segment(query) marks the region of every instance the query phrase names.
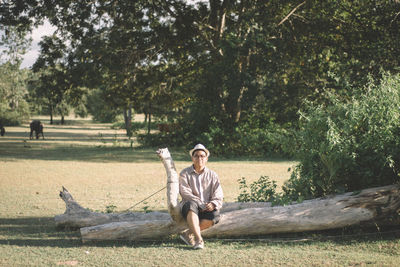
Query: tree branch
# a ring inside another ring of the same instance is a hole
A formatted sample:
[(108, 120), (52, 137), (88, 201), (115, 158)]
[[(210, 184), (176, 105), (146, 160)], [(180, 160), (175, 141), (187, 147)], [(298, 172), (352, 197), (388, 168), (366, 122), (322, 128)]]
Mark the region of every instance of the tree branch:
[(285, 22), (296, 10), (306, 3), (306, 1), (303, 2), (294, 8), (281, 22), (279, 22), (278, 26), (279, 26)]

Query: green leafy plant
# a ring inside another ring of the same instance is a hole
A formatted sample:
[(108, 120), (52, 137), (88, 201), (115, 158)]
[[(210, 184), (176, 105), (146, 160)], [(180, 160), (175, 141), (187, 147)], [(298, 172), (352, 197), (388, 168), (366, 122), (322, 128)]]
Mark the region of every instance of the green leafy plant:
[(291, 202), (291, 199), (285, 195), (281, 193), (276, 192), (277, 185), (275, 181), (271, 181), (268, 176), (262, 176), (256, 181), (255, 181), (248, 186), (247, 183), (246, 178), (242, 177), (241, 179), (238, 179), (239, 187), (241, 191), (237, 199), (240, 202), (271, 202), (272, 205), (285, 205)]
[[(276, 193), (276, 188), (277, 186), (275, 181), (271, 181), (269, 177), (265, 176), (261, 176), (258, 180), (252, 183), (249, 188), (247, 184), (246, 179), (243, 177), (237, 181), (240, 183), (240, 189), (243, 190), (238, 197), (238, 201), (243, 202), (267, 202), (271, 201), (275, 199)], [(247, 190), (250, 189), (250, 192)]]
[(148, 205), (148, 202), (144, 201), (146, 202), (142, 202), (146, 205), (143, 207), (143, 211), (146, 213), (152, 212), (151, 208), (150, 210), (150, 205)]
[(380, 81), (376, 81), (371, 78), (367, 86), (360, 89), (351, 88), (352, 96), (340, 95), (331, 93), (326, 95), (326, 103), (317, 105), (309, 102), (300, 113), (300, 129), (298, 133), (298, 144), (293, 146), (300, 163), (283, 189), (286, 195), (296, 199), (318, 197), (348, 191), (355, 191), (370, 187), (397, 183), (400, 179), (400, 75), (392, 75), (385, 73)]
[(109, 205), (107, 205), (106, 208), (106, 213), (112, 213), (116, 211), (117, 207), (115, 205), (111, 204)]

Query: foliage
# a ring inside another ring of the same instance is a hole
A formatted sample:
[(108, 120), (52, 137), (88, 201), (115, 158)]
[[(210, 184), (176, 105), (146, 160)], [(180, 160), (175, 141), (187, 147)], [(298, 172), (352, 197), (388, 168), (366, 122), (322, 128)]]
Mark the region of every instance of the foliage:
[(292, 142), (293, 134), (291, 129), (292, 125), (286, 125), (284, 126), (273, 121), (265, 114), (256, 112), (252, 114), (249, 114), (245, 121), (239, 125), (237, 129), (239, 137), (240, 151), (238, 151), (239, 154), (254, 155), (259, 155), (267, 157), (279, 156), (284, 157), (291, 157), (290, 147)]
[(248, 186), (245, 178), (243, 177), (240, 179), (238, 181), (240, 185), (239, 187), (242, 191), (238, 197), (238, 202), (271, 202), (275, 199), (276, 191), (277, 186), (275, 181), (270, 181), (270, 178), (266, 176), (261, 176), (258, 181), (253, 182), (250, 186), (250, 192), (248, 192)]
[(300, 113), (300, 128), (297, 145), (293, 147), (300, 163), (290, 179), (284, 187), (284, 192), (294, 198), (310, 198), (348, 191), (355, 191), (370, 187), (392, 184), (400, 181), (400, 117), (400, 75), (391, 75), (385, 72), (381, 81), (376, 81), (371, 78), (367, 86), (360, 89), (352, 88), (353, 96), (349, 97), (332, 93), (326, 95), (326, 104), (316, 104), (308, 103)]
[(0, 103), (0, 122), (3, 126), (20, 125), (26, 120), (29, 119), (29, 107), (27, 103), (25, 102), (21, 102), (18, 106), (18, 108), (12, 109), (10, 109), (8, 105), (3, 103)]
[(118, 207), (112, 204), (110, 204), (106, 206), (106, 208), (105, 212), (108, 213), (112, 213), (116, 211), (117, 208)]
[[(15, 26), (16, 25), (4, 25), (0, 22), (0, 57), (1, 61), (8, 62), (13, 65), (20, 65), (22, 61), (22, 57), (26, 52), (29, 47), (31, 42), (31, 38), (27, 38), (27, 33), (26, 29), (24, 29), (22, 25)], [(18, 27), (18, 26), (22, 26), (22, 27)]]
[(84, 95), (80, 102), (75, 105), (74, 108), (74, 113), (77, 117), (78, 116), (82, 118), (86, 118), (89, 115), (86, 104), (87, 99)]
[(227, 129), (224, 124), (215, 117), (210, 118), (209, 129), (201, 131), (201, 134), (191, 134), (187, 135), (181, 134), (183, 138), (187, 138), (187, 142), (199, 142), (204, 144), (217, 155), (223, 155), (227, 156), (242, 155), (254, 156), (273, 157), (278, 156), (283, 157), (290, 157), (292, 152), (289, 147), (291, 146), (293, 135), (292, 130), (287, 126), (283, 126), (269, 119), (267, 115), (254, 113), (247, 115), (234, 129)]
[(156, 147), (154, 146), (163, 147), (179, 147), (185, 144), (181, 132), (177, 132), (176, 131), (172, 132), (162, 132), (150, 134), (138, 134), (137, 136), (139, 144), (140, 142), (143, 146), (152, 147)]
[(250, 192), (247, 191), (248, 187), (244, 178), (239, 181), (241, 191), (238, 201), (267, 201), (275, 203), (285, 203), (352, 191), (357, 191), (367, 188), (392, 184), (400, 181), (400, 126), (400, 75), (391, 75), (387, 73), (383, 73), (381, 81), (376, 81), (371, 78), (367, 86), (360, 89), (353, 89), (354, 95), (350, 96), (330, 93), (326, 95), (325, 104), (318, 104), (307, 102), (304, 109), (300, 112), (300, 129), (297, 135), (297, 142), (292, 147), (292, 152), (300, 162), (293, 172), (290, 179), (284, 184), (282, 193), (276, 193), (276, 184), (270, 182), (265, 176), (250, 185)]
[(34, 93), (33, 94), (33, 98), (44, 102), (47, 107), (47, 110), (50, 116), (50, 124), (53, 124), (53, 115), (59, 113), (62, 118), (61, 123), (64, 124), (64, 116), (69, 114), (70, 102), (72, 102), (73, 80), (70, 76), (66, 62), (66, 45), (63, 40), (54, 35), (51, 36), (45, 36), (39, 44), (40, 46), (40, 54), (33, 66), (33, 70), (36, 74), (36, 79), (31, 82)]
[(25, 120), (29, 118), (29, 107), (27, 101), (25, 100), (27, 93), (27, 82), (29, 75), (28, 70), (19, 70), (19, 63), (13, 65), (10, 61), (1, 65), (0, 66), (0, 122), (4, 125), (19, 125)]
[(26, 38), (26, 31), (22, 29), (24, 27), (17, 27), (13, 25), (6, 25), (0, 24), (0, 108), (0, 124), (5, 125), (19, 125), (25, 120), (29, 118), (29, 107), (26, 98), (28, 92), (27, 89), (27, 83), (30, 74), (28, 70), (20, 70), (22, 58), (30, 44), (31, 40), (30, 38)]
[(288, 205), (291, 201), (290, 197), (289, 197), (283, 193), (276, 192), (277, 185), (275, 181), (271, 181), (268, 176), (262, 176), (257, 180), (250, 184), (250, 191), (245, 177), (240, 178), (242, 179), (238, 179), (239, 187), (241, 191), (236, 201), (243, 202), (271, 202), (272, 205)]
[(100, 90), (92, 90), (87, 97), (87, 102), (86, 107), (89, 114), (93, 116), (93, 120), (100, 122), (114, 122), (119, 114), (121, 113), (119, 110), (109, 106), (105, 101), (104, 99), (103, 92)]
[[(368, 72), (374, 77), (379, 77), (380, 68), (394, 73), (399, 71), (400, 48), (398, 44), (400, 39), (399, 1), (358, 0), (354, 1), (297, 1), (289, 0), (255, 1), (203, 1), (161, 0), (115, 1), (32, 0), (14, 4), (8, 0), (2, 7), (0, 22), (6, 27), (17, 27), (12, 36), (16, 40), (32, 26), (46, 18), (57, 28), (56, 34), (43, 38), (42, 51), (37, 66), (47, 72), (37, 85), (42, 96), (46, 96), (51, 113), (61, 101), (74, 102), (68, 98), (80, 99), (85, 93), (75, 88), (84, 87), (102, 90), (105, 107), (129, 114), (130, 109), (163, 119), (178, 121), (183, 125), (180, 135), (185, 140), (179, 140), (174, 136), (157, 136), (170, 143), (178, 142), (191, 143), (201, 139), (215, 147), (217, 153), (243, 153), (268, 155), (285, 151), (288, 137), (292, 135), (287, 126), (295, 128), (296, 113), (305, 98), (324, 104), (323, 93), (330, 90), (342, 94), (353, 86), (359, 88), (366, 84)], [(128, 136), (130, 127), (130, 116), (124, 116)]]

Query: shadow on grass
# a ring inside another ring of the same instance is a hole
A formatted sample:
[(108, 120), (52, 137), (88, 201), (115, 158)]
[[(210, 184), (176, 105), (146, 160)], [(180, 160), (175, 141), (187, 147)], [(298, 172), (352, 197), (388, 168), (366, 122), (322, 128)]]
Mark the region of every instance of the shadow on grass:
[(57, 230), (54, 222), (54, 218), (46, 217), (29, 217), (27, 218), (0, 218), (0, 234), (2, 237), (6, 237), (6, 240), (0, 238), (0, 245), (32, 246), (37, 247), (47, 246), (60, 247), (76, 247), (82, 245), (79, 236), (79, 232), (75, 231), (71, 231)]
[[(0, 138), (0, 161), (11, 161), (24, 159), (74, 161), (105, 162), (145, 162), (160, 161), (155, 151), (159, 148), (144, 148), (136, 147), (132, 149), (128, 141), (123, 134), (111, 133), (110, 130), (105, 124), (93, 124), (94, 126), (90, 127), (86, 124), (78, 124), (79, 126), (75, 128), (69, 127), (53, 126), (49, 127), (48, 132), (45, 131), (45, 139), (33, 140), (29, 140), (29, 135), (28, 128), (23, 126), (16, 126), (7, 131), (5, 136)], [(190, 160), (188, 156), (184, 156), (184, 153), (177, 152), (170, 148), (170, 150), (175, 160)], [(101, 133), (100, 130), (109, 130), (107, 133)], [(59, 132), (52, 131), (53, 129), (64, 130)]]
[[(136, 148), (112, 146), (94, 146), (82, 145), (84, 146), (74, 145), (67, 146), (60, 144), (60, 145), (49, 142), (40, 142), (25, 144), (21, 142), (9, 142), (5, 143), (0, 143), (0, 160), (3, 161), (25, 160), (29, 159), (44, 160), (76, 161), (99, 162), (156, 162), (160, 161), (156, 153), (157, 148)], [(175, 152), (170, 149), (171, 153), (173, 154), (174, 160), (188, 160), (188, 156), (181, 152)]]
[[(184, 244), (175, 236), (170, 237), (162, 240), (137, 241), (123, 240), (91, 241), (84, 243), (81, 242), (80, 235), (78, 230), (68, 230), (56, 228), (53, 217), (28, 217), (24, 218), (0, 218), (0, 236), (7, 239), (0, 239), (0, 245), (42, 247), (55, 247), (66, 248), (86, 246), (97, 247), (114, 247), (119, 246), (142, 247), (172, 247), (185, 250), (191, 250), (192, 248)], [(225, 239), (207, 239), (207, 244), (211, 246), (216, 246), (235, 243), (239, 245), (243, 245), (250, 248), (253, 247), (269, 245), (285, 246), (290, 247), (327, 242), (344, 245), (350, 245), (355, 242), (360, 243), (368, 243), (378, 241), (398, 240), (400, 237), (400, 232), (397, 226), (383, 229), (380, 232), (373, 229), (362, 229), (357, 227), (342, 229), (297, 233), (281, 234)]]
[[(111, 129), (107, 127), (95, 127), (78, 127), (74, 128), (68, 127), (49, 127), (44, 130), (44, 136), (46, 141), (54, 141), (58, 140), (73, 141), (77, 139), (81, 139), (90, 141), (94, 140), (101, 141), (107, 138), (117, 138), (128, 139), (125, 133), (120, 131)], [(22, 140), (33, 142), (35, 141), (35, 133), (33, 133), (33, 138), (34, 139), (30, 140), (30, 129), (22, 126), (16, 126), (6, 131), (5, 135), (0, 138), (1, 141), (16, 141), (14, 140), (24, 141)], [(38, 141), (43, 140), (41, 135)]]
[[(136, 247), (172, 246), (176, 248), (191, 249), (181, 242), (176, 238), (167, 238), (163, 240), (135, 241), (126, 240), (92, 241), (83, 244), (80, 238), (79, 230), (67, 230), (55, 227), (54, 217), (27, 217), (25, 218), (0, 218), (0, 240), (0, 245), (40, 247), (55, 247), (66, 248), (86, 246), (101, 247), (129, 246)], [(1, 239), (5, 237), (7, 239)]]
[[(44, 160), (75, 161), (98, 162), (135, 162), (139, 163), (148, 162), (158, 162), (159, 159), (156, 153), (157, 147), (150, 148), (138, 147), (130, 148), (128, 145), (124, 146), (100, 145), (96, 146), (92, 145), (72, 145), (60, 144), (53, 142), (55, 140), (36, 140), (31, 142), (13, 141), (0, 143), (0, 161), (31, 160)], [(241, 157), (230, 158), (212, 157), (209, 162), (239, 161), (243, 162), (250, 161), (265, 161), (276, 162), (287, 161), (287, 159), (273, 159)], [(187, 152), (180, 148), (168, 148), (175, 162), (176, 161), (190, 161), (190, 157)], [(84, 141), (89, 144), (91, 141)]]
[[(45, 139), (34, 140), (29, 140), (29, 127), (26, 125), (13, 127), (7, 131), (5, 136), (0, 138), (0, 161), (11, 161), (23, 159), (54, 160), (100, 162), (147, 162), (160, 161), (155, 152), (160, 147), (145, 148), (136, 146), (133, 150), (130, 146), (130, 141), (122, 134), (112, 130), (108, 124), (98, 124), (85, 121), (79, 121), (75, 124), (72, 120), (69, 126), (50, 126), (44, 131)], [(279, 158), (251, 157), (245, 156), (225, 157), (217, 156), (212, 154), (211, 162), (236, 161), (266, 161), (277, 162), (288, 161), (288, 159)], [(187, 149), (168, 147), (175, 161), (189, 161), (191, 160)], [(73, 127), (70, 125), (77, 125)]]
[[(50, 141), (55, 140), (36, 140), (32, 142), (23, 142), (19, 141), (13, 142), (0, 142), (0, 161), (29, 160), (43, 160), (76, 161), (99, 162), (136, 162), (140, 163), (147, 162), (158, 162), (159, 159), (156, 153), (157, 147), (150, 148), (146, 147), (138, 147), (130, 148), (126, 143), (125, 146), (101, 145), (96, 146), (92, 145), (75, 145), (58, 144)], [(220, 162), (233, 161), (244, 162), (248, 161), (257, 162), (263, 162), (267, 161), (272, 162), (287, 162), (289, 159), (269, 158), (233, 157), (235, 158), (219, 157), (215, 156), (210, 158), (210, 162)], [(190, 157), (187, 152), (180, 148), (168, 148), (175, 162), (176, 161), (191, 161)], [(91, 141), (83, 141), (89, 144)]]

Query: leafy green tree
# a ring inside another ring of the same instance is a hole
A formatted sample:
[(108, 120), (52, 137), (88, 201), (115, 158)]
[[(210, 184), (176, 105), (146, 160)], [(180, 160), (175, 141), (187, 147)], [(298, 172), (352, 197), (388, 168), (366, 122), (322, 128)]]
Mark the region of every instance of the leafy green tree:
[(28, 92), (26, 87), (29, 74), (29, 70), (21, 70), (18, 68), (19, 64), (12, 64), (10, 62), (0, 65), (0, 121), (2, 125), (16, 125), (20, 124), (25, 120), (29, 118), (29, 108), (28, 104), (25, 99)]
[(17, 27), (1, 25), (0, 30), (1, 34), (0, 45), (2, 49), (0, 56), (0, 122), (2, 125), (19, 124), (29, 116), (29, 108), (25, 98), (27, 94), (27, 82), (29, 75), (29, 70), (20, 70), (20, 68), (22, 57), (30, 43), (30, 39), (25, 39), (25, 32), (21, 31)]
[(137, 106), (137, 100), (140, 96), (139, 90), (144, 87), (136, 83), (137, 74), (147, 64), (145, 60), (155, 60), (157, 55), (157, 47), (160, 42), (151, 41), (156, 37), (151, 31), (148, 9), (149, 3), (145, 1), (121, 1), (117, 2), (111, 1), (85, 1), (81, 2), (73, 1), (56, 1), (60, 3), (55, 8), (47, 6), (50, 10), (49, 15), (50, 19), (59, 29), (70, 43), (69, 68), (73, 79), (79, 74), (80, 78), (73, 82), (92, 88), (101, 88), (104, 92), (105, 100), (110, 107), (123, 111), (128, 136), (131, 136), (132, 107)]
[(284, 22), (285, 30), (281, 36), (271, 40), (276, 50), (263, 60), (263, 68), (272, 70), (265, 82), (266, 88), (264, 95), (270, 109), (271, 115), (279, 121), (294, 121), (303, 99), (307, 98), (314, 101), (323, 102), (322, 95), (325, 90), (346, 91), (351, 95), (350, 86), (361, 87), (368, 82), (368, 73), (379, 79), (381, 68), (394, 73), (398, 72), (400, 49), (398, 45), (400, 39), (398, 12), (400, 5), (399, 1), (308, 1)]
[(18, 65), (18, 68), (22, 60), (22, 56), (25, 54), (31, 43), (32, 39), (26, 37), (27, 32), (20, 29), (18, 27), (12, 26), (0, 25), (0, 47), (2, 47), (1, 55), (1, 60), (4, 61), (9, 62), (14, 65)]
[(68, 91), (71, 89), (71, 81), (66, 67), (64, 54), (66, 49), (66, 47), (62, 40), (55, 35), (51, 36), (45, 36), (40, 43), (41, 49), (40, 55), (34, 64), (33, 69), (38, 75), (38, 80), (32, 83), (32, 84), (36, 91), (37, 98), (46, 99), (46, 103), (48, 107), (48, 111), (50, 115), (50, 124), (53, 124), (53, 117), (58, 110), (62, 116), (61, 123), (64, 124), (64, 117), (67, 113), (66, 104)]
[[(198, 139), (224, 153), (230, 152), (241, 153), (247, 150), (237, 144), (245, 143), (252, 147), (251, 152), (259, 143), (263, 151), (273, 140), (261, 143), (255, 141), (264, 136), (271, 137), (272, 122), (278, 126), (278, 135), (283, 124), (295, 127), (297, 117), (296, 113), (304, 99), (322, 103), (326, 101), (322, 96), (325, 91), (344, 93), (351, 97), (353, 88), (359, 88), (366, 84), (368, 73), (379, 78), (380, 68), (397, 73), (399, 62), (399, 1), (386, 2), (369, 0), (345, 1), (312, 1), (274, 0), (270, 1), (214, 0), (189, 2), (181, 0), (123, 1), (74, 1), (70, 0), (40, 1), (33, 0), (19, 5), (7, 4), (2, 19), (9, 24), (24, 23), (30, 27), (34, 18), (39, 21), (46, 16), (58, 29), (59, 35), (69, 42), (68, 54), (65, 61), (68, 71), (68, 81), (76, 88), (83, 86), (90, 88), (101, 88), (107, 104), (125, 114), (125, 125), (129, 136), (131, 108), (170, 118), (173, 113), (182, 126), (182, 135), (188, 143)], [(253, 136), (243, 140), (242, 136), (245, 131)]]
[[(271, 1), (267, 3), (262, 3), (258, 1), (211, 1), (200, 3), (196, 6), (186, 5), (180, 1), (174, 1), (167, 3), (156, 2), (173, 19), (171, 25), (174, 29), (174, 34), (171, 42), (176, 41), (177, 45), (172, 47), (165, 55), (169, 62), (175, 63), (187, 84), (183, 83), (190, 90), (186, 91), (188, 101), (180, 108), (188, 113), (182, 118), (182, 122), (185, 126), (189, 138), (195, 138), (224, 153), (234, 150), (239, 141), (238, 126), (249, 118), (254, 111), (258, 96), (269, 94), (269, 88), (265, 88), (273, 70), (268, 57), (277, 53), (278, 46), (273, 42), (287, 32), (286, 20), (303, 5), (292, 5), (290, 1)], [(279, 94), (275, 94), (274, 98), (279, 99)], [(270, 115), (263, 110), (263, 114)]]
[(87, 96), (87, 107), (88, 113), (92, 116), (95, 121), (104, 122), (114, 122), (119, 114), (121, 114), (121, 111), (112, 107), (107, 103), (105, 102), (104, 91), (100, 89), (93, 89), (95, 90), (91, 90)]

